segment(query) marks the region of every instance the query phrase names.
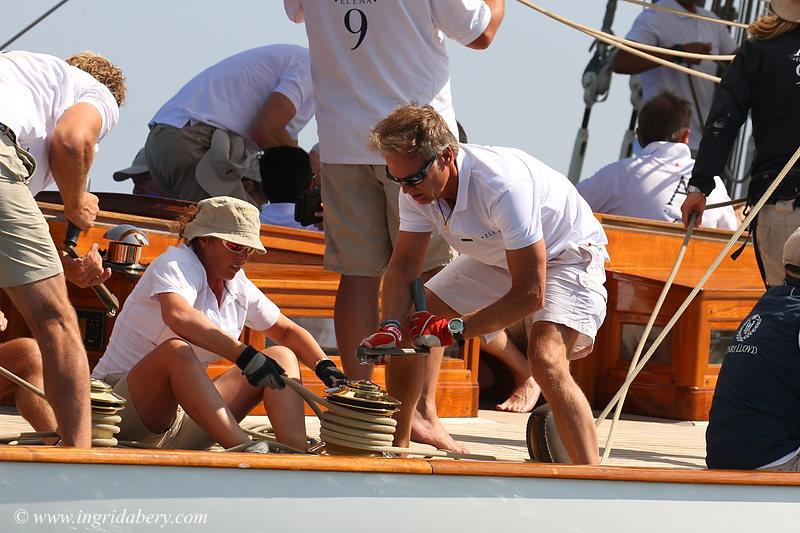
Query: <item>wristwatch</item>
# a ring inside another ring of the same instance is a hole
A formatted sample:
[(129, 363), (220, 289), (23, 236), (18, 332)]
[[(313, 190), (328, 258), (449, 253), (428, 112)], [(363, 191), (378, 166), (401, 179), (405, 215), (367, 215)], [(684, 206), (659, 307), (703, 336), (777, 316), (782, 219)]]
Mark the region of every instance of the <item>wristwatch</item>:
[(452, 336), (459, 346), (463, 346), (465, 341), (464, 334), (464, 330), (465, 326), (463, 318), (457, 317), (448, 321), (448, 330)]
[(690, 193), (699, 193), (703, 195), (705, 198), (706, 194), (698, 187), (693, 185), (688, 185), (686, 189), (687, 190), (687, 194)]

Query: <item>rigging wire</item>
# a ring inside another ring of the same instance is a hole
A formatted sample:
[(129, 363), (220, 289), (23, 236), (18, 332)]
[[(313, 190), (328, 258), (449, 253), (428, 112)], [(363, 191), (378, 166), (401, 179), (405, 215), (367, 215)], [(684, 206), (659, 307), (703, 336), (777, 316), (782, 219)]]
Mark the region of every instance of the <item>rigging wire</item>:
[(31, 29), (46, 18), (69, 0), (61, 0), (56, 4), (25, 27), (1, 45), (0, 46), (0, 51), (4, 50)]

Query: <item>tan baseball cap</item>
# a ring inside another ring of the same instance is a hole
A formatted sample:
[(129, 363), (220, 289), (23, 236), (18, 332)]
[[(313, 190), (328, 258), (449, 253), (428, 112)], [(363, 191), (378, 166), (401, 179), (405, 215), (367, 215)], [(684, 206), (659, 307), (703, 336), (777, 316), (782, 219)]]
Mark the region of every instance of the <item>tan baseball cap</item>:
[(140, 148), (132, 162), (131, 166), (113, 173), (113, 179), (119, 182), (127, 180), (133, 176), (146, 173), (148, 169), (145, 158), (145, 148)]
[(202, 200), (197, 203), (197, 213), (194, 219), (187, 223), (183, 233), (184, 237), (188, 241), (194, 238), (207, 236), (214, 237), (252, 248), (262, 254), (267, 252), (260, 240), (260, 212), (258, 208), (246, 201), (231, 197), (221, 196)]
[(198, 184), (212, 196), (229, 196), (246, 200), (250, 199), (243, 187), (241, 181), (243, 177), (260, 182), (260, 174), (258, 168), (258, 153), (248, 149), (243, 138), (237, 134), (218, 128), (213, 132), (209, 150), (205, 153), (196, 166), (195, 175)]
[(783, 252), (783, 264), (785, 265), (789, 264), (800, 268), (800, 228), (791, 234), (784, 245)]
[(772, 10), (783, 20), (790, 22), (800, 23), (800, 0), (771, 0)]

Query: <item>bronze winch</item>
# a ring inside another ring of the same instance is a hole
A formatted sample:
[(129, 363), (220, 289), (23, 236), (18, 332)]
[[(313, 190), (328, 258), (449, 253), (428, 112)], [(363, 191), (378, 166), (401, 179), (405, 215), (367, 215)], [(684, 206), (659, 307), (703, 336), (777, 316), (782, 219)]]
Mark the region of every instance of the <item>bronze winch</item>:
[(332, 403), (360, 411), (383, 416), (389, 416), (398, 411), (399, 401), (391, 397), (376, 384), (366, 380), (340, 382), (334, 387), (326, 390), (327, 395), (326, 399)]
[(105, 261), (112, 270), (141, 274), (145, 267), (140, 263), (143, 247), (151, 243), (143, 231), (131, 224), (122, 224), (110, 228), (103, 236), (110, 241), (105, 256)]

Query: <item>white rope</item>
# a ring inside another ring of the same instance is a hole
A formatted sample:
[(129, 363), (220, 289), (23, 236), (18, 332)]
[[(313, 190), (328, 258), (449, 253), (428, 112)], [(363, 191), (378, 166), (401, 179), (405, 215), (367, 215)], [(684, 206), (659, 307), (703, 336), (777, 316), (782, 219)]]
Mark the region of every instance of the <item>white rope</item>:
[(688, 307), (744, 231), (749, 225), (795, 164), (800, 158), (800, 145), (769, 187), (747, 215), (742, 223), (719, 253), (699, 282), (692, 290), (678, 309), (674, 316), (670, 319), (636, 367), (633, 373), (627, 377), (618, 391), (597, 419), (596, 425), (598, 425), (606, 418), (610, 411), (626, 393), (632, 382), (672, 329), (677, 321)]
[[(603, 32), (588, 27), (565, 18), (549, 10), (540, 7), (526, 0), (516, 0), (520, 3), (542, 14), (589, 35), (601, 41), (658, 64), (672, 69), (716, 83), (720, 82), (721, 78), (677, 64), (645, 52), (623, 43), (624, 39), (617, 38)], [(689, 54), (685, 52), (675, 53), (679, 51), (668, 49), (659, 49), (659, 52), (670, 55), (674, 55)], [(700, 54), (696, 54), (705, 59), (709, 58), (709, 55)]]
[(748, 24), (718, 18), (710, 17), (694, 13), (688, 11), (684, 11), (666, 7), (660, 5), (642, 1), (643, 0), (622, 0), (622, 1), (642, 6), (646, 8), (668, 13), (671, 13), (680, 16), (702, 20), (707, 22), (742, 28), (748, 28)]
[[(629, 366), (627, 377), (631, 375), (638, 362), (650, 333), (677, 274), (686, 252), (688, 244), (694, 230), (694, 223), (696, 218), (695, 213), (691, 213), (689, 222), (685, 237), (682, 243), (675, 261), (649, 319), (643, 332)], [(600, 462), (604, 464), (610, 455), (613, 444), (613, 437), (615, 428), (620, 416), (627, 392), (627, 389), (622, 395), (617, 405), (605, 445), (603, 455)], [(595, 425), (599, 424), (599, 418)]]

